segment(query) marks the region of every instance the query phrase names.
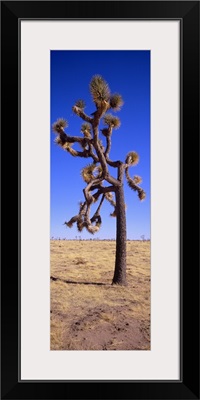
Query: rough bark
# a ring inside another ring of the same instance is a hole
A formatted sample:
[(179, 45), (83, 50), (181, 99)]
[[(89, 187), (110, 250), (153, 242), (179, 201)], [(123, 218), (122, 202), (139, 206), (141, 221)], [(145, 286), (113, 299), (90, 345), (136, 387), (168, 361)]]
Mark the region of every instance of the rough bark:
[(116, 250), (115, 269), (112, 284), (126, 285), (126, 217), (125, 210), (124, 193), (124, 189), (122, 184), (121, 186), (116, 188), (116, 207), (117, 219), (116, 246)]

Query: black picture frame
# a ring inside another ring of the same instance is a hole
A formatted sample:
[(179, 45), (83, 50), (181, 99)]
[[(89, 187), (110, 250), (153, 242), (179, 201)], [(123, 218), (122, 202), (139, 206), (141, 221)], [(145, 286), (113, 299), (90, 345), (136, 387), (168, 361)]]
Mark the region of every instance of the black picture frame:
[[(1, 251), (2, 255), (1, 282), (2, 313), (1, 325), (1, 399), (199, 399), (199, 244), (198, 235), (194, 229), (198, 229), (199, 193), (198, 187), (199, 179), (198, 173), (199, 153), (199, 1), (108, 1), (104, 2), (70, 1), (1, 1), (2, 58), (1, 65), (2, 100), (1, 135), (2, 163), (2, 189), (1, 193), (2, 207)], [(181, 223), (180, 230), (181, 246), (180, 250), (181, 272), (181, 380), (175, 381), (20, 381), (19, 376), (19, 336), (18, 311), (20, 307), (20, 212), (20, 119), (18, 113), (20, 101), (18, 82), (19, 74), (18, 32), (20, 19), (62, 19), (76, 19), (180, 19), (182, 28), (181, 37), (181, 144), (180, 215)], [(15, 186), (18, 181), (18, 192)]]

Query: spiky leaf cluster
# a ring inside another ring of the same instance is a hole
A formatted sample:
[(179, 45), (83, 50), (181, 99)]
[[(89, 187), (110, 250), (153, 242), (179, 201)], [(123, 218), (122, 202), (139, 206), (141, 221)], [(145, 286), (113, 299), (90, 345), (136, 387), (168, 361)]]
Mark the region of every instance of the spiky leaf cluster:
[(64, 142), (62, 146), (63, 148), (63, 149), (68, 151), (72, 146), (72, 143), (65, 142), (65, 144)]
[(87, 225), (86, 228), (87, 229), (89, 233), (93, 234), (99, 231), (99, 226), (95, 225), (96, 226), (91, 225)]
[(132, 166), (137, 165), (139, 161), (139, 155), (134, 151), (130, 152), (127, 154), (126, 161), (125, 159), (126, 164), (128, 164)]
[(53, 131), (56, 133), (58, 133), (66, 127), (68, 126), (67, 120), (63, 119), (64, 118), (59, 118), (52, 126)]
[(77, 155), (77, 151), (72, 148), (72, 145), (74, 144), (68, 143), (67, 142), (62, 146), (64, 150), (68, 151), (73, 157), (76, 157)]
[(116, 217), (117, 216), (116, 209), (111, 213), (110, 214), (111, 217)]
[(107, 192), (106, 194), (105, 192), (105, 198), (109, 201), (111, 205), (115, 207), (116, 205), (115, 201), (113, 200), (113, 196), (111, 192)]
[(77, 228), (79, 232), (82, 232), (83, 228), (86, 228), (89, 233), (93, 234), (99, 231), (101, 225), (101, 221), (97, 221), (96, 219), (95, 224), (96, 225), (92, 225), (92, 220), (89, 222), (84, 221), (81, 217), (77, 222)]
[(69, 221), (64, 223), (64, 224), (70, 228), (72, 227), (75, 222), (77, 222), (78, 218), (78, 216), (76, 216), (72, 217)]
[(140, 176), (136, 175), (135, 175), (133, 179), (136, 184), (138, 184), (142, 183), (142, 178)]
[(106, 194), (105, 192), (105, 196), (108, 201), (109, 201), (113, 200), (113, 196), (111, 192), (107, 192)]
[(143, 189), (139, 187), (136, 183), (135, 178), (134, 180), (135, 176), (132, 180), (130, 177), (128, 173), (128, 170), (126, 170), (126, 176), (128, 185), (130, 188), (138, 193), (138, 196), (141, 201), (145, 199), (146, 198), (146, 194)]
[(96, 75), (92, 77), (90, 84), (90, 91), (94, 102), (98, 104), (102, 102), (103, 101), (109, 101), (110, 95), (110, 90), (108, 85), (106, 81), (99, 75)]
[(102, 169), (101, 165), (97, 166), (94, 164), (89, 164), (81, 170), (81, 174), (83, 179), (86, 183), (90, 183), (93, 180), (102, 176)]
[(95, 214), (91, 219), (91, 223), (95, 222), (97, 227), (100, 227), (102, 223), (102, 220), (100, 215), (98, 213), (97, 215)]
[(116, 203), (113, 199), (113, 194), (110, 192), (109, 192), (105, 194), (105, 197), (110, 204), (114, 207), (114, 211), (111, 213), (110, 214), (111, 217), (116, 217)]
[(83, 110), (84, 110), (84, 109), (86, 105), (84, 100), (80, 99), (75, 102), (75, 106)]
[(79, 214), (78, 214), (73, 217), (67, 222), (63, 223), (68, 227), (71, 228), (76, 221), (77, 225), (77, 228), (79, 232), (82, 232), (83, 228), (85, 228), (87, 229), (89, 233), (93, 234), (97, 232), (100, 228), (102, 222), (101, 217), (98, 212), (95, 213), (91, 219), (91, 220), (88, 218), (86, 214), (87, 210), (87, 203), (82, 203), (82, 202), (78, 205), (80, 206), (79, 210)]
[(81, 131), (85, 137), (90, 138), (91, 138), (91, 127), (89, 123), (83, 123), (81, 127)]
[(83, 111), (79, 106), (78, 108), (75, 104), (72, 108), (72, 111), (78, 116), (80, 116), (82, 111)]
[(58, 145), (62, 147), (63, 146), (63, 142), (60, 137), (61, 136), (58, 136), (56, 137), (54, 142)]
[(77, 157), (77, 151), (72, 148), (72, 144), (67, 142), (63, 141), (61, 137), (58, 135), (55, 140), (55, 143), (60, 146), (65, 150), (71, 154), (71, 155), (75, 157), (76, 155)]
[(121, 95), (117, 93), (113, 94), (110, 98), (110, 106), (114, 111), (118, 111), (120, 110), (124, 103)]
[(120, 127), (121, 123), (118, 117), (114, 116), (111, 114), (106, 114), (104, 117), (103, 121), (105, 125), (106, 125), (110, 127), (116, 129)]

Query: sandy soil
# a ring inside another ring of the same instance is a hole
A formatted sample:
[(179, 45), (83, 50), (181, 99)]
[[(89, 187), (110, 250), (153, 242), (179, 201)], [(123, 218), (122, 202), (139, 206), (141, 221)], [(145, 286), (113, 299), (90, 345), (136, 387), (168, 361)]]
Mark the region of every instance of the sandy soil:
[(150, 241), (127, 241), (127, 277), (128, 285), (124, 287), (111, 285), (114, 270), (115, 252), (115, 241), (55, 241), (51, 240), (51, 308), (50, 312), (51, 328), (51, 350), (150, 350)]

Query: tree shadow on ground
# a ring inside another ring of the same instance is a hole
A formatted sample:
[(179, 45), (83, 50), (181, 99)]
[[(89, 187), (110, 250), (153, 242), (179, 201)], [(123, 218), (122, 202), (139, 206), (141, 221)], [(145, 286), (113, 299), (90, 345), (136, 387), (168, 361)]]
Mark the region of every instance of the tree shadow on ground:
[(110, 286), (109, 284), (98, 282), (91, 282), (75, 281), (67, 280), (52, 276), (50, 276), (50, 279), (53, 281), (61, 281), (68, 284), (74, 284), (91, 285), (106, 286)]

